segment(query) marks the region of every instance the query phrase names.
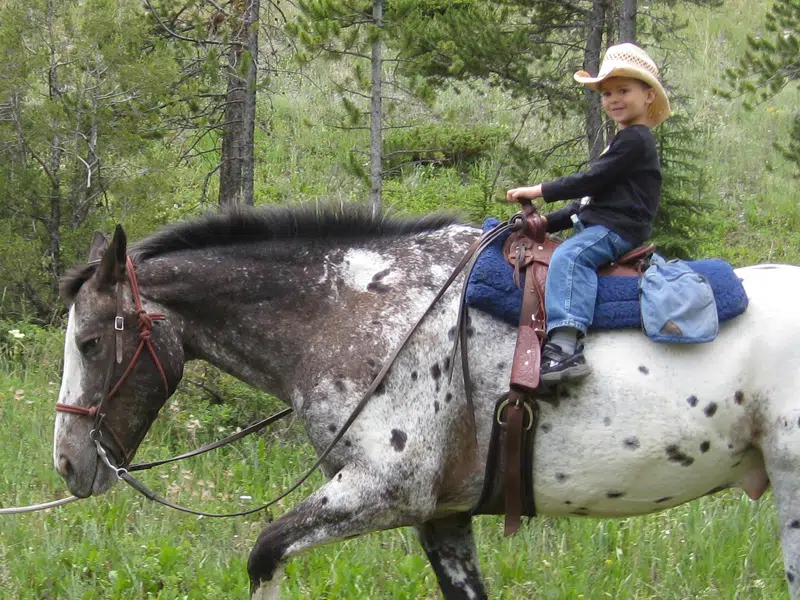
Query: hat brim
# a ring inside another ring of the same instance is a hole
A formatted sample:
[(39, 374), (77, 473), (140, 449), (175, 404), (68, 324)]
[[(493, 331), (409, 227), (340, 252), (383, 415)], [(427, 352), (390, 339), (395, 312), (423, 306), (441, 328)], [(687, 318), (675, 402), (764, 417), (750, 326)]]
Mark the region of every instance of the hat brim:
[(573, 76), (576, 81), (599, 91), (599, 84), (612, 77), (628, 77), (642, 81), (655, 90), (656, 98), (651, 105), (648, 115), (649, 123), (652, 128), (658, 125), (668, 118), (671, 113), (669, 100), (661, 82), (651, 74), (643, 70), (621, 66), (615, 66), (606, 72), (602, 72), (597, 77), (593, 77), (585, 71), (577, 71)]

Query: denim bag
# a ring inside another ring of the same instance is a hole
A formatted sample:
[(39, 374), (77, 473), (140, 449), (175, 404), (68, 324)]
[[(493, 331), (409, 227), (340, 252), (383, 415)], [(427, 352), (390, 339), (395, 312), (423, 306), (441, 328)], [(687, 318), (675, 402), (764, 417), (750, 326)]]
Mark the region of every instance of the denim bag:
[(647, 336), (652, 340), (659, 342), (690, 344), (708, 342), (714, 340), (718, 334), (719, 328), (716, 301), (708, 279), (703, 275), (692, 270), (686, 262), (677, 259), (668, 261), (657, 254), (653, 254), (649, 266), (641, 278), (639, 285), (642, 327)]

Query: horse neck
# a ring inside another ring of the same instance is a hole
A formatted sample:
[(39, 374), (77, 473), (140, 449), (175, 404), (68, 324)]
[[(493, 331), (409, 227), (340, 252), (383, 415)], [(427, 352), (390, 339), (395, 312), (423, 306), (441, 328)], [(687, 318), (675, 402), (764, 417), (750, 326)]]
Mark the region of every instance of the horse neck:
[(369, 381), (375, 365), (385, 358), (432, 297), (475, 234), (474, 230), (459, 227), (398, 238), (378, 238), (354, 241), (332, 240), (306, 244), (288, 243), (178, 253), (148, 260), (141, 269), (143, 293), (157, 302), (181, 325), (186, 357), (203, 359), (248, 383), (286, 399), (291, 396), (296, 381), (334, 374), (353, 380)]

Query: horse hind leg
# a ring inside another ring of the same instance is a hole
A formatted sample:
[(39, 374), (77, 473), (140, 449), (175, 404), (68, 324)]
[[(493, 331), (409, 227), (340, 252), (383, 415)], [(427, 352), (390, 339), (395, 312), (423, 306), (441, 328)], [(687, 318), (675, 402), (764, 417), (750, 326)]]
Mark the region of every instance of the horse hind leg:
[(792, 600), (800, 600), (800, 417), (795, 414), (790, 422), (788, 418), (778, 419), (776, 430), (763, 441), (762, 450), (778, 513), (786, 579)]
[(471, 525), (471, 516), (465, 512), (446, 517), (428, 521), (416, 527), (422, 546), (428, 557), (436, 575), (445, 600), (481, 600), (488, 599), (479, 570), (477, 556)]

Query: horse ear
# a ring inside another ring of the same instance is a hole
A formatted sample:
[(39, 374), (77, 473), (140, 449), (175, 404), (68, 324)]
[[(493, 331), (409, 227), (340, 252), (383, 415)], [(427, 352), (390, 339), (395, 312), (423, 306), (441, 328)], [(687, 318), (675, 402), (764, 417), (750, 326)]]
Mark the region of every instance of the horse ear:
[(117, 224), (113, 237), (110, 244), (103, 254), (101, 261), (95, 276), (99, 285), (106, 285), (111, 286), (124, 279), (125, 273), (127, 251), (126, 236), (121, 225)]
[(95, 231), (93, 237), (89, 252), (87, 262), (92, 262), (99, 261), (102, 257), (109, 245), (109, 241), (107, 235), (99, 231)]

